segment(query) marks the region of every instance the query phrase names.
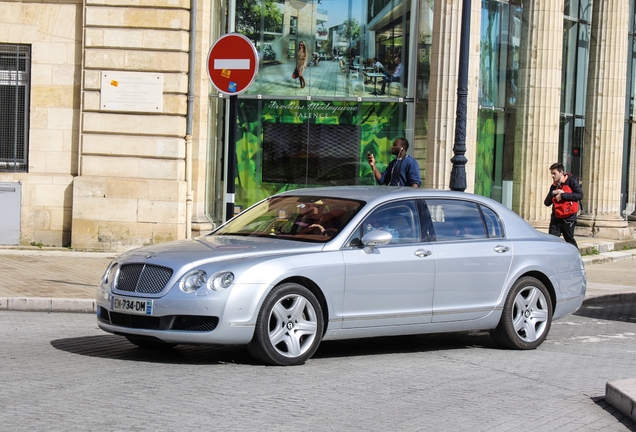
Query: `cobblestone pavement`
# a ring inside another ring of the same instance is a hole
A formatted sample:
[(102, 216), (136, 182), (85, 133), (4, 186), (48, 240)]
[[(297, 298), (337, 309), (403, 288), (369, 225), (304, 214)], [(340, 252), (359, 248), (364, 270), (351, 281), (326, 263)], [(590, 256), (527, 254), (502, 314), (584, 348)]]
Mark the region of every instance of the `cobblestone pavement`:
[(132, 346), (123, 338), (101, 332), (90, 314), (0, 311), (0, 423), (5, 431), (129, 430), (316, 431), (625, 431), (636, 430), (635, 425), (603, 400), (605, 382), (632, 376), (636, 367), (636, 324), (629, 319), (636, 313), (636, 304), (598, 303), (585, 306), (578, 314), (555, 322), (546, 342), (537, 351), (498, 350), (486, 333), (458, 333), (443, 335), (381, 338), (323, 343), (316, 356), (301, 367), (265, 367), (254, 362), (243, 347), (179, 347), (167, 352), (146, 351)]

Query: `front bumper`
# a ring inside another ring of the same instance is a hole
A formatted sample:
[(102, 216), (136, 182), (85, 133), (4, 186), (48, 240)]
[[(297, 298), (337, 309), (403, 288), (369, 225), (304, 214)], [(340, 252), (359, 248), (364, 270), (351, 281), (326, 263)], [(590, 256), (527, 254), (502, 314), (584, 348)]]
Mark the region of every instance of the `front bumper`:
[[(168, 343), (187, 344), (246, 344), (251, 341), (254, 333), (257, 313), (260, 307), (260, 300), (266, 286), (246, 284), (236, 285), (224, 291), (204, 291), (186, 294), (178, 289), (172, 289), (163, 297), (153, 299), (153, 315), (128, 314), (113, 310), (112, 300), (113, 296), (108, 288), (99, 287), (97, 297), (97, 324), (103, 330), (114, 334), (147, 337), (153, 337)], [(115, 295), (119, 297), (126, 297), (132, 299), (152, 299), (149, 297)]]

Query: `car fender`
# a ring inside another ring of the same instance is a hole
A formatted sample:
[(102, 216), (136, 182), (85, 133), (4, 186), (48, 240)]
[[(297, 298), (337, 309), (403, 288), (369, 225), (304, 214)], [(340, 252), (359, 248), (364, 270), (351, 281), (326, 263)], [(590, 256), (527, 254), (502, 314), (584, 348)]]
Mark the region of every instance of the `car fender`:
[[(506, 285), (498, 301), (498, 308), (502, 308), (510, 290), (517, 280), (528, 273), (540, 273), (551, 285), (546, 288), (553, 290), (557, 304), (561, 301), (575, 297), (583, 297), (585, 292), (585, 277), (578, 249), (574, 255), (569, 244), (561, 242), (555, 242), (550, 245), (551, 250), (547, 251), (545, 242), (527, 241), (518, 241), (515, 249)], [(560, 257), (555, 260), (555, 256)]]
[(311, 253), (291, 256), (269, 257), (254, 264), (245, 270), (237, 279), (227, 300), (226, 315), (222, 319), (233, 325), (255, 325), (261, 307), (266, 297), (272, 289), (287, 280), (302, 278), (311, 280), (321, 290), (327, 304), (328, 310), (337, 315), (341, 315), (344, 295), (344, 268), (342, 255), (341, 251)]

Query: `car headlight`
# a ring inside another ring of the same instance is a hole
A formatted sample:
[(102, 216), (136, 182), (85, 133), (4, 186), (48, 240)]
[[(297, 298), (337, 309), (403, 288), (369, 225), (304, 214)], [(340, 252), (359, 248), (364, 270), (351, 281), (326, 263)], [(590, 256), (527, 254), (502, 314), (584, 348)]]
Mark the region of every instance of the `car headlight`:
[(114, 262), (112, 262), (106, 270), (104, 274), (102, 280), (102, 285), (107, 286), (111, 287), (116, 277), (118, 267), (118, 263)]
[(180, 287), (182, 291), (188, 293), (196, 291), (200, 288), (206, 283), (207, 275), (205, 271), (201, 270), (196, 270), (188, 273), (181, 278), (180, 283)]
[(209, 278), (207, 284), (208, 288), (213, 290), (218, 291), (226, 289), (230, 287), (234, 281), (235, 277), (233, 273), (225, 271), (227, 272), (221, 272), (216, 274)]

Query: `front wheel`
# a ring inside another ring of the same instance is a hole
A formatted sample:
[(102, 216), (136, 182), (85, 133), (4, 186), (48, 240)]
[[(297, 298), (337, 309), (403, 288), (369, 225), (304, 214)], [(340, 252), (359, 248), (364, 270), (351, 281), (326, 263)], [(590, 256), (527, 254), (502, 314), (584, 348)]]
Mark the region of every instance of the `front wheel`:
[(507, 348), (528, 350), (538, 348), (547, 336), (552, 322), (552, 305), (550, 296), (544, 284), (535, 278), (531, 277), (523, 277), (514, 284), (506, 300), (500, 322), (491, 334), (496, 343)]
[(254, 337), (248, 346), (249, 352), (256, 358), (266, 363), (283, 366), (297, 365), (302, 364), (314, 354), (320, 343), (323, 331), (323, 318), (320, 304), (312, 292), (303, 286), (295, 283), (286, 283), (274, 288), (267, 296), (262, 306), (257, 319)]

